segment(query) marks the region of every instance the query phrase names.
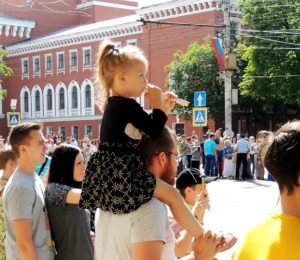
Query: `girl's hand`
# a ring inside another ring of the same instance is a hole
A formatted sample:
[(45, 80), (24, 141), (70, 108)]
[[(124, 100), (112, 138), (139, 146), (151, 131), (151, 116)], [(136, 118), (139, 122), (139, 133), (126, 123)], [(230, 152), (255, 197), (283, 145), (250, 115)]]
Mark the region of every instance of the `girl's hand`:
[(173, 109), (175, 105), (177, 97), (178, 96), (173, 93), (168, 91), (164, 93), (163, 94), (163, 111), (167, 114), (169, 114)]
[(151, 108), (154, 109), (159, 109), (163, 110), (162, 97), (162, 91), (159, 87), (149, 84), (147, 89), (147, 93), (148, 92), (151, 105)]

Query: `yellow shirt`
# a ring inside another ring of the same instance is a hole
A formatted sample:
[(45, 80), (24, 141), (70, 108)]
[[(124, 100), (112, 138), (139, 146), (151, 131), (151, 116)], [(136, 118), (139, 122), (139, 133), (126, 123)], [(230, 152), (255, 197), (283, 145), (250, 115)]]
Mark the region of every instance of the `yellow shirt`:
[(246, 237), (239, 249), (233, 254), (232, 259), (237, 260), (300, 260), (300, 218), (294, 217), (290, 215), (282, 214), (273, 214), (266, 220), (252, 229), (246, 236)]

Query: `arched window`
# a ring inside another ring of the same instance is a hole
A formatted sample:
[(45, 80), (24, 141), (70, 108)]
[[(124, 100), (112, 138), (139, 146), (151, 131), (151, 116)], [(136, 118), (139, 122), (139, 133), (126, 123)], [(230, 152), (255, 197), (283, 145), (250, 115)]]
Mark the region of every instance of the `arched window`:
[(29, 112), (29, 95), (27, 91), (26, 91), (24, 95), (24, 112), (27, 113)]
[(35, 111), (41, 111), (40, 97), (40, 93), (41, 92), (37, 91), (35, 93)]
[(78, 108), (78, 95), (77, 88), (75, 87), (73, 87), (72, 92), (72, 109), (74, 109)]
[(89, 85), (87, 85), (85, 91), (86, 92), (85, 95), (85, 106), (86, 108), (90, 108), (91, 106), (91, 86)]
[(65, 109), (65, 99), (64, 95), (65, 96), (64, 90), (62, 87), (59, 92), (59, 109)]
[(52, 102), (52, 90), (50, 89), (48, 89), (47, 94), (47, 110), (52, 110), (53, 105)]

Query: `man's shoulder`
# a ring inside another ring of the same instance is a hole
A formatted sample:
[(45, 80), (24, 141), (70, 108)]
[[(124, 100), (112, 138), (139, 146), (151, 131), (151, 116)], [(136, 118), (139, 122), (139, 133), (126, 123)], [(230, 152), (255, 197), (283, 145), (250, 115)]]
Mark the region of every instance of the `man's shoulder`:
[(165, 204), (159, 200), (155, 198), (153, 198), (145, 204), (140, 207), (137, 211), (137, 212), (140, 211), (140, 212), (145, 211), (163, 211), (167, 212), (167, 208)]

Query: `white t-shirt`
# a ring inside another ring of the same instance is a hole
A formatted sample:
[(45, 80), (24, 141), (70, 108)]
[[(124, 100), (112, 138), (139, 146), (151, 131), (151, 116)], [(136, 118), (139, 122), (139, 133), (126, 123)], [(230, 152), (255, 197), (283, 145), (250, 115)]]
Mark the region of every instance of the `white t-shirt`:
[(104, 212), (98, 209), (96, 213), (96, 236), (95, 240), (96, 258), (98, 260), (132, 260), (131, 248), (131, 244), (140, 242), (153, 241), (163, 241), (163, 248), (161, 260), (175, 260), (176, 258), (174, 252), (175, 242), (175, 238), (168, 222), (167, 211), (166, 205), (160, 201), (154, 198), (152, 198), (149, 202), (143, 205), (137, 210), (129, 214), (117, 215), (108, 212)]

